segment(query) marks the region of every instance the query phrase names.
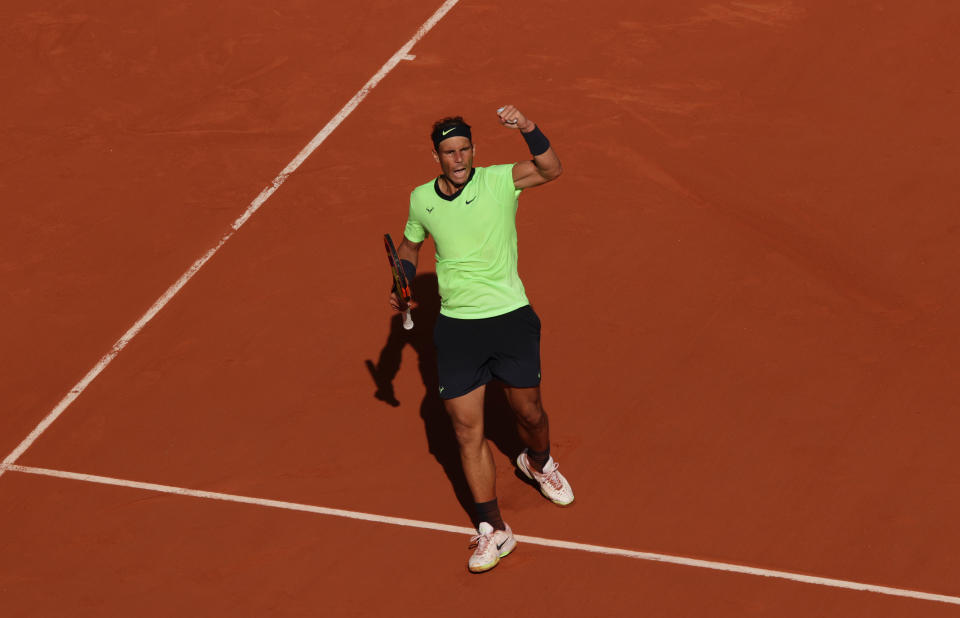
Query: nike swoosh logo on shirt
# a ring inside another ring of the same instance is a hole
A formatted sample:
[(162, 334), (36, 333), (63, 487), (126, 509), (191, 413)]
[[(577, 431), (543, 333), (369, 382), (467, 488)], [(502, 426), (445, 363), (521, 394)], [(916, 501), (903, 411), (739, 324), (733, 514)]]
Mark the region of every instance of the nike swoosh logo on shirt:
[(474, 198), (470, 200), (466, 200), (465, 204), (469, 204), (477, 198), (477, 196), (474, 197)]
[(430, 213), (435, 209), (433, 208), (428, 208), (427, 207), (426, 212)]

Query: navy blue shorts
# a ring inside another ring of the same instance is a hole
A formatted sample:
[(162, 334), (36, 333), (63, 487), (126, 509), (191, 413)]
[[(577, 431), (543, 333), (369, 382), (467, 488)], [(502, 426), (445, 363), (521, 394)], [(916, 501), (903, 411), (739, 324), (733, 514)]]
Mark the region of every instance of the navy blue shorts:
[(458, 319), (439, 315), (434, 330), (434, 342), (437, 350), (440, 399), (450, 399), (464, 395), (496, 378), (509, 386), (519, 388), (534, 387), (540, 385), (540, 342), (541, 322), (531, 306), (527, 305), (503, 315), (480, 319)]

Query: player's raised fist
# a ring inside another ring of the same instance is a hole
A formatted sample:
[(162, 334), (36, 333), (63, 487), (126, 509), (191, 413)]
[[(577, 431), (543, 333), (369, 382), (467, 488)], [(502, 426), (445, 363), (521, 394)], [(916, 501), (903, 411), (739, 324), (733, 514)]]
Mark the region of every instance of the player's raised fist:
[(498, 117), (502, 125), (508, 128), (524, 130), (529, 130), (532, 124), (514, 105), (506, 105), (501, 107), (497, 111)]

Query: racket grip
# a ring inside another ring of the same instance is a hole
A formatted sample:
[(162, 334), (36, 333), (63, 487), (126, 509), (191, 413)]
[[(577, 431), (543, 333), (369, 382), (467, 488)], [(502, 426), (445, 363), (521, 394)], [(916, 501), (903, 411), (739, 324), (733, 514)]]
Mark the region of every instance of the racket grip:
[(414, 325), (411, 315), (410, 309), (407, 309), (403, 314), (403, 327), (405, 330), (409, 330), (413, 329)]

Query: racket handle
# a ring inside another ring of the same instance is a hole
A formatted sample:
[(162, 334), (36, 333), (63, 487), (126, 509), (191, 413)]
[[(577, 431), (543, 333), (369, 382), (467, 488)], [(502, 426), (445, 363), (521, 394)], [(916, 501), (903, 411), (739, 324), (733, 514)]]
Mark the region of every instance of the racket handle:
[(409, 330), (413, 329), (414, 325), (411, 315), (410, 309), (407, 309), (403, 314), (403, 327), (405, 330)]

